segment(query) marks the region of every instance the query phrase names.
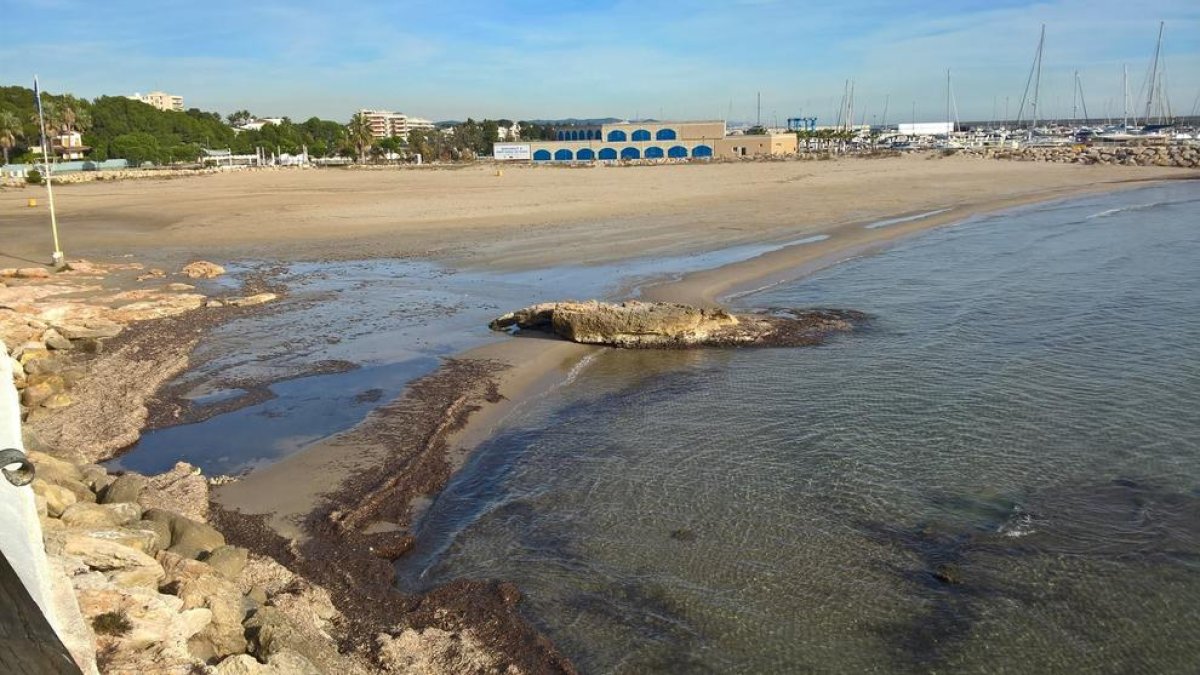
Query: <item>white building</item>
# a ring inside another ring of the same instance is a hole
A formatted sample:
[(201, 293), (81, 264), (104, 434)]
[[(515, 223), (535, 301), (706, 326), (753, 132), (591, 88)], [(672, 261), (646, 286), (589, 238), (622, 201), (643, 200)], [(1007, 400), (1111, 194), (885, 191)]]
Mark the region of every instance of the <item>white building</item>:
[(237, 131), (248, 131), (250, 130), (257, 131), (268, 125), (278, 125), (283, 123), (283, 118), (256, 118), (235, 127)]
[(392, 137), (398, 137), (406, 141), (410, 131), (420, 129), (434, 129), (434, 123), (430, 120), (410, 116), (400, 113), (383, 110), (360, 109), (357, 113), (368, 121), (373, 137), (378, 139)]
[(183, 97), (159, 91), (154, 91), (143, 96), (139, 93), (126, 97), (151, 105), (160, 110), (182, 112), (184, 109)]

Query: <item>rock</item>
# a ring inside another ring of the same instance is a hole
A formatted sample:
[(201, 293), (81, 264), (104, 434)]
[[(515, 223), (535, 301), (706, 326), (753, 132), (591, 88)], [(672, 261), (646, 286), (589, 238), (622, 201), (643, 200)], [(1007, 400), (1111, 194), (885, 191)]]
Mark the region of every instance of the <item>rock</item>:
[(125, 525), (139, 520), (141, 516), (141, 507), (132, 503), (109, 504), (104, 505), (82, 502), (78, 502), (66, 508), (61, 515), (61, 519), (68, 527), (87, 528)]
[(242, 596), (234, 583), (211, 572), (200, 577), (179, 580), (171, 590), (183, 601), (185, 608), (205, 607), (212, 612), (212, 623), (188, 642), (193, 653), (207, 660), (245, 652), (247, 644), (242, 624), (245, 614)]
[(26, 453), (28, 460), (35, 465), (39, 477), (53, 483), (59, 483), (66, 480), (81, 482), (85, 479), (84, 474), (80, 467), (74, 463), (54, 456), (38, 450), (30, 450)]
[(301, 655), (291, 650), (284, 650), (272, 656), (265, 664), (246, 654), (232, 656), (220, 662), (215, 669), (216, 675), (321, 675), (322, 671)]
[(45, 499), (47, 512), (50, 517), (59, 518), (65, 510), (78, 501), (73, 492), (62, 486), (51, 484), (40, 478), (35, 478), (31, 485), (34, 494)]
[(25, 388), (21, 393), (21, 404), (27, 407), (34, 407), (40, 405), (51, 397), (56, 393), (50, 384), (43, 382), (35, 384), (27, 384)]
[(279, 297), (276, 293), (264, 292), (248, 296), (227, 298), (223, 301), (227, 305), (238, 307), (252, 306), (274, 301)]
[(224, 303), (218, 300), (210, 300), (205, 303), (205, 308), (220, 308), (225, 306)]
[(213, 278), (225, 273), (225, 269), (221, 266), (211, 262), (202, 260), (190, 263), (184, 266), (180, 273), (192, 279), (207, 278)]
[(104, 344), (99, 338), (83, 338), (73, 342), (79, 350), (88, 354), (99, 354), (103, 352)]
[(246, 566), (248, 559), (248, 551), (244, 548), (226, 545), (214, 549), (203, 561), (209, 565), (220, 574), (229, 579), (236, 579)]
[(153, 521), (144, 519), (130, 525), (131, 528), (152, 532), (154, 535), (154, 545), (152, 551), (148, 550), (147, 553), (157, 556), (159, 552), (169, 547), (171, 543), (171, 534), (169, 522), (163, 521)]
[(453, 633), (434, 627), (429, 627), (422, 630), (407, 628), (395, 637), (384, 634), (378, 635), (379, 658), (389, 672), (414, 673), (470, 673), (499, 672), (499, 663), (496, 657), (468, 632)]
[(198, 521), (206, 521), (208, 515), (209, 487), (199, 470), (187, 463), (179, 462), (169, 472), (149, 477), (147, 484), (138, 500), (145, 508), (159, 508), (168, 510)]
[(36, 267), (38, 268), (22, 268), (14, 270), (11, 274), (5, 275), (23, 279), (46, 279), (50, 278), (50, 272), (44, 268)]
[(172, 542), (169, 551), (188, 558), (195, 558), (202, 553), (207, 553), (226, 544), (223, 535), (209, 525), (193, 520), (179, 514), (152, 507), (146, 511), (144, 516), (147, 520), (167, 522), (170, 528)]
[(58, 333), (70, 340), (96, 339), (117, 337), (123, 329), (122, 325), (106, 319), (87, 319), (79, 323), (56, 323), (53, 327)]
[(148, 484), (147, 478), (141, 475), (133, 473), (128, 473), (117, 477), (103, 493), (99, 501), (103, 503), (115, 503), (126, 502), (137, 503), (142, 493)]
[(73, 399), (66, 393), (57, 393), (48, 398), (41, 403), (41, 407), (52, 410), (65, 408), (69, 406), (73, 403)]
[(71, 341), (52, 328), (50, 328), (43, 334), (41, 339), (50, 349), (61, 350), (69, 350), (73, 348)]
[(47, 552), (56, 555), (68, 555), (77, 557), (90, 568), (104, 572), (133, 567), (154, 567), (162, 569), (155, 559), (136, 549), (109, 539), (94, 537), (87, 532), (69, 530), (52, 537), (47, 537)]
[(92, 464), (79, 466), (82, 477), (82, 482), (92, 491), (97, 494), (103, 493), (106, 488), (116, 479), (108, 474), (106, 469), (98, 465)]
[(244, 622), (245, 634), (248, 639), (248, 650), (264, 660), (273, 654), (288, 648), (288, 641), (294, 634), (287, 616), (276, 607), (264, 606), (255, 611), (253, 615)]
[(672, 303), (653, 303), (634, 301), (614, 304), (591, 301), (582, 302), (543, 303), (500, 316), (488, 325), (494, 330), (504, 330), (512, 327), (550, 331), (568, 340), (588, 344), (601, 344), (626, 348), (673, 348), (695, 346), (730, 346), (737, 345), (794, 346), (817, 344), (827, 333), (852, 330), (855, 323), (865, 320), (865, 315), (850, 311), (821, 309), (803, 310), (777, 310), (769, 315), (744, 315), (737, 318), (720, 309), (707, 309)]
[(157, 535), (149, 530), (139, 528), (136, 523), (126, 527), (104, 527), (82, 530), (81, 534), (90, 537), (114, 542), (127, 547), (135, 549), (150, 556), (154, 556), (157, 552)]
[(174, 282), (166, 285), (165, 287), (167, 290), (180, 292), (194, 290), (195, 286), (189, 284), (183, 283)]
[(89, 624), (101, 614), (120, 614), (130, 622), (131, 628), (122, 635), (97, 636), (97, 649), (104, 657), (104, 672), (109, 673), (190, 673), (203, 666), (187, 649), (187, 641), (211, 623), (211, 611), (203, 608), (184, 610), (180, 599), (141, 587), (122, 588), (110, 582), (81, 579), (75, 577), (80, 609)]

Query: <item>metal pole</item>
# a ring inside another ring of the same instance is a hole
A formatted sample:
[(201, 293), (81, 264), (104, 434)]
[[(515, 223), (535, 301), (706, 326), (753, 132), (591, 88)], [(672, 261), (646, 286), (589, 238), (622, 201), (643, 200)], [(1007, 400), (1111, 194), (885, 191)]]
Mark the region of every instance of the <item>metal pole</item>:
[(41, 142), (46, 171), (45, 177), (52, 230), (54, 249), (52, 256), (52, 264), (56, 267), (63, 266), (65, 258), (60, 245), (57, 227), (56, 213), (52, 185), (53, 160), (50, 154), (43, 111), (41, 103), (41, 94), (36, 74), (35, 77), (35, 87), (41, 135)]

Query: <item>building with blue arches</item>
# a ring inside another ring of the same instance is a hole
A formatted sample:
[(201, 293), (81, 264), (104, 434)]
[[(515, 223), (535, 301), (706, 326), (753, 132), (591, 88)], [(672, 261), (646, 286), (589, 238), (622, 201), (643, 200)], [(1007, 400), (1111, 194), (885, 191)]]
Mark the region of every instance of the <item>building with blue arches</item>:
[(798, 140), (794, 134), (751, 136), (728, 136), (724, 121), (703, 121), (698, 122), (625, 122), (609, 124), (567, 126), (555, 130), (555, 141), (528, 141), (528, 153), (511, 159), (529, 159), (535, 162), (597, 162), (646, 160), (653, 161), (707, 159), (718, 157), (748, 157), (796, 153)]

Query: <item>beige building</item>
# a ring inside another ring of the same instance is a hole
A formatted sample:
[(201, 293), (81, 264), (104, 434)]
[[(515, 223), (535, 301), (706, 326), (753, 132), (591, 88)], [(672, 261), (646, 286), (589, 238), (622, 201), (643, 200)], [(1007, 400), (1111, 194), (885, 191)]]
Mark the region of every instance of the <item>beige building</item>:
[(182, 112), (184, 109), (184, 104), (183, 97), (174, 95), (159, 91), (156, 91), (143, 95), (136, 93), (128, 98), (141, 101), (161, 110)]
[(529, 142), (529, 158), (535, 161), (594, 161), (694, 159), (777, 156), (797, 153), (797, 138), (795, 134), (780, 134), (728, 136), (725, 121), (695, 121), (691, 122), (629, 122), (564, 127), (556, 130), (556, 140)]
[(430, 120), (408, 116), (402, 113), (380, 110), (359, 109), (358, 114), (364, 117), (369, 123), (373, 137), (378, 139), (392, 137), (398, 137), (406, 141), (410, 131), (420, 129), (432, 129), (436, 125)]

